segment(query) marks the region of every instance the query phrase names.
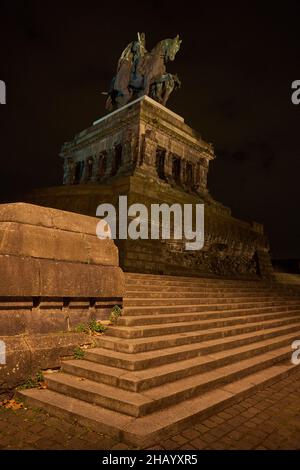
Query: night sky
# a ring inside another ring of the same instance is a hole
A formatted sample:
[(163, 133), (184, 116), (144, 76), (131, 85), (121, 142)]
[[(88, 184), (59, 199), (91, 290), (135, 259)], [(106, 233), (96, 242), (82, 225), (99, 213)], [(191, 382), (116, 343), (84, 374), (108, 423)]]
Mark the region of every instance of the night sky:
[(160, 40), (179, 34), (183, 42), (174, 62), (168, 65), (168, 72), (178, 73), (183, 87), (171, 96), (167, 107), (184, 117), (186, 122), (201, 133), (204, 139), (214, 144), (217, 157), (210, 167), (208, 186), (213, 197), (230, 207), (235, 216), (264, 223), (274, 257), (300, 258), (300, 217), (299, 213), (300, 193), (300, 131), (300, 105), (296, 106), (291, 103), (291, 83), (300, 78), (300, 2), (255, 2), (163, 1), (63, 1), (0, 1), (0, 79), (7, 83), (7, 105), (0, 105), (0, 139), (1, 173), (0, 201), (17, 200), (23, 192), (35, 187), (60, 185), (62, 181), (62, 162), (58, 155), (61, 145), (103, 115), (105, 98), (100, 92), (107, 90), (119, 57), (125, 46), (135, 38), (137, 31), (146, 32), (146, 46), (149, 51)]

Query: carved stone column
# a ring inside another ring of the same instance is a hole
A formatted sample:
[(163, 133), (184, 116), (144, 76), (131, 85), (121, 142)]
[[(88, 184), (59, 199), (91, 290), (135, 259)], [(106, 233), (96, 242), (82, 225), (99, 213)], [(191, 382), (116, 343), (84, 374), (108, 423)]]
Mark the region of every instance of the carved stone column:
[(173, 183), (172, 166), (172, 154), (170, 151), (166, 151), (165, 158), (164, 172), (166, 180), (169, 184)]
[(201, 163), (197, 162), (193, 170), (193, 189), (198, 192), (201, 188), (201, 173), (200, 164)]
[(100, 156), (98, 155), (96, 155), (93, 160), (93, 170), (91, 180), (91, 182), (97, 182), (99, 179), (99, 160)]
[(140, 166), (141, 170), (145, 170), (150, 174), (153, 176), (157, 176), (156, 169), (156, 156), (157, 142), (152, 137), (152, 132), (146, 132), (143, 139), (141, 164)]
[(154, 167), (155, 165), (156, 151), (157, 144), (152, 139), (145, 137), (144, 144), (144, 149), (143, 147), (144, 155), (143, 162), (149, 165)]
[(180, 184), (183, 188), (186, 184), (186, 161), (182, 158), (180, 158)]
[(84, 161), (83, 165), (83, 169), (80, 181), (80, 184), (85, 184), (87, 181), (88, 162), (88, 158), (87, 157)]
[(75, 182), (75, 173), (76, 165), (73, 159), (72, 158), (67, 160), (69, 160), (69, 184), (73, 185)]
[(195, 172), (194, 185), (194, 190), (198, 192), (207, 192), (207, 177), (208, 169), (207, 167), (202, 165), (202, 163), (198, 162), (196, 166)]
[(98, 170), (98, 180), (100, 181), (104, 179), (105, 178), (108, 164), (107, 162), (108, 160), (108, 156), (106, 150), (99, 155)]
[(203, 168), (202, 177), (203, 183), (203, 187), (207, 192), (207, 180), (208, 168), (204, 167)]
[(105, 177), (109, 177), (111, 174), (113, 168), (115, 156), (115, 149), (113, 148), (111, 148), (107, 150), (107, 157), (106, 166)]
[(129, 172), (133, 166), (136, 159), (136, 154), (135, 156), (136, 148), (136, 141), (130, 132), (128, 134), (123, 142), (122, 149), (122, 166), (119, 173), (125, 174)]
[(70, 184), (70, 180), (69, 161), (67, 160), (70, 160), (66, 158), (64, 159), (63, 172), (63, 185), (68, 185)]
[(194, 163), (190, 162), (192, 161), (188, 161), (186, 162), (185, 181), (185, 187), (189, 190), (193, 189), (195, 184), (195, 177), (196, 169)]

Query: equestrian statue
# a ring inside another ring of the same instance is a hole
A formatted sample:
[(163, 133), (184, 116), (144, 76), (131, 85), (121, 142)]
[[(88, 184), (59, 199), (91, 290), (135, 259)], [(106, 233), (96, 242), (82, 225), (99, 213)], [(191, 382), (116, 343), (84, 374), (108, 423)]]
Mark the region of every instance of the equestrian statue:
[(167, 73), (166, 68), (166, 62), (174, 60), (177, 52), (179, 51), (182, 40), (180, 40), (178, 35), (173, 39), (167, 39), (160, 41), (149, 53), (146, 48), (145, 33), (137, 33), (137, 40), (132, 42), (124, 49), (118, 62), (116, 74), (112, 80), (106, 102), (106, 109), (110, 111), (117, 109), (125, 105), (129, 102), (142, 96), (147, 95), (155, 100), (165, 106), (168, 99), (173, 90), (179, 88), (181, 83), (177, 75)]

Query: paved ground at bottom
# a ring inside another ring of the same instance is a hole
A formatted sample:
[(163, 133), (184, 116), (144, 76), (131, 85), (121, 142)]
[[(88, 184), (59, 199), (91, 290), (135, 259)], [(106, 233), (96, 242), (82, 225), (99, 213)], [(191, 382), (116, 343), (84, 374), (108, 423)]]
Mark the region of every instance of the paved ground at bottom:
[[(297, 370), (288, 377), (258, 392), (208, 419), (200, 421), (170, 438), (160, 442), (158, 446), (152, 446), (151, 449), (171, 450), (216, 449), (300, 449), (300, 370)], [(130, 449), (127, 445), (117, 441), (113, 438), (95, 432), (76, 424), (71, 424), (58, 418), (50, 416), (41, 410), (21, 409), (13, 411), (0, 406), (0, 449), (35, 449), (44, 450), (48, 449), (85, 450), (115, 450)]]

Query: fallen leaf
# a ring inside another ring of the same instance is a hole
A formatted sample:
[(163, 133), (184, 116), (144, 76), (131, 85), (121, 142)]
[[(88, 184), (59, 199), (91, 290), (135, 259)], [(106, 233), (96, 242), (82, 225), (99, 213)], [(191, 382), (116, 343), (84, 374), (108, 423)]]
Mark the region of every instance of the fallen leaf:
[(1, 405), (6, 409), (10, 409), (14, 411), (23, 408), (23, 403), (17, 402), (16, 400), (12, 399), (10, 400), (6, 400), (4, 405)]

